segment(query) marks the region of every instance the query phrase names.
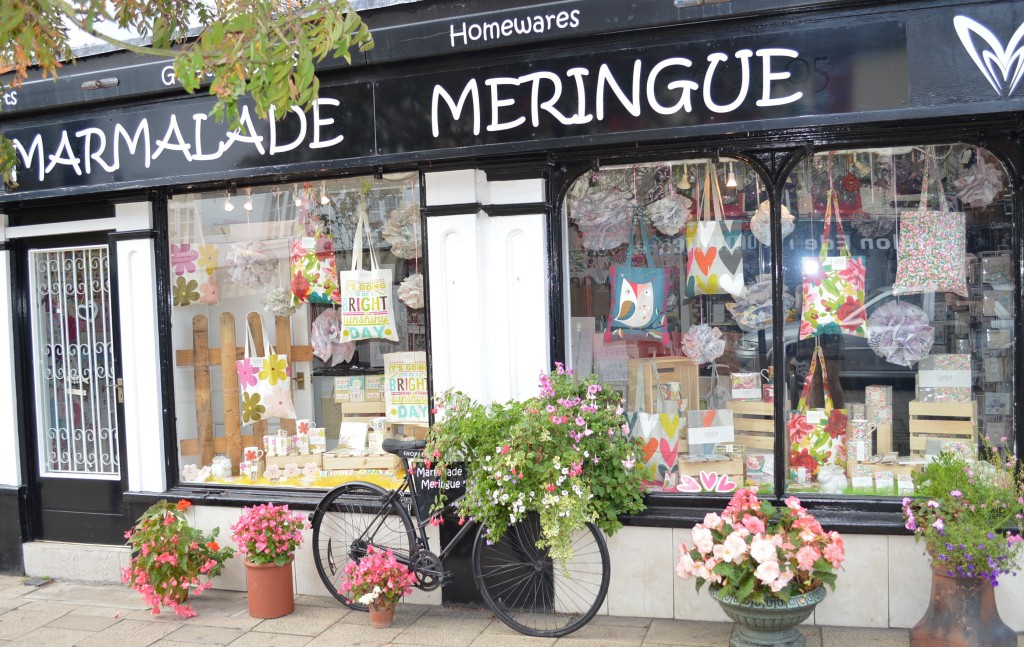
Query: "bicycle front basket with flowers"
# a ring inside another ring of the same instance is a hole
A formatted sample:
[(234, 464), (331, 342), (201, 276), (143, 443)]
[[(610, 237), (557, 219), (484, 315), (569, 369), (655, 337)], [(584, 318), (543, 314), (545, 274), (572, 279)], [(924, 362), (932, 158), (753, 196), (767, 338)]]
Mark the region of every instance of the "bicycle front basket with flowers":
[[(441, 475), (449, 462), (464, 461), (469, 466), (465, 497), (458, 504), (460, 523), (469, 517), (485, 525), (489, 539), (497, 543), (510, 525), (524, 520), (529, 513), (538, 513), (542, 533), (537, 546), (548, 549), (552, 559), (566, 561), (572, 557), (572, 535), (591, 521), (609, 536), (622, 527), (617, 515), (640, 512), (645, 508), (639, 441), (629, 436), (621, 397), (616, 391), (598, 382), (594, 376), (580, 378), (557, 363), (555, 373), (540, 375), (540, 395), (525, 401), (482, 405), (460, 392), (450, 390), (434, 398), (439, 421), (431, 429), (424, 457), (439, 464)], [(446, 500), (442, 494), (431, 510), (439, 510)]]

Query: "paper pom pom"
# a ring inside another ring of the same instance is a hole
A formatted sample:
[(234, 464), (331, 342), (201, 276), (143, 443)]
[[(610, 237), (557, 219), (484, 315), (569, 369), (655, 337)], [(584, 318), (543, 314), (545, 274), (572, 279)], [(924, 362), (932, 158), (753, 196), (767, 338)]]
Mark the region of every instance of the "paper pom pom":
[(419, 232), (419, 207), (417, 203), (411, 202), (402, 205), (390, 212), (382, 230), (382, 237), (391, 244), (391, 251), (396, 257), (409, 259), (421, 257), (422, 251), (422, 241)]
[(332, 366), (342, 363), (350, 362), (354, 355), (356, 343), (343, 341), (339, 314), (336, 309), (330, 308), (321, 313), (314, 321), (311, 327), (310, 342), (314, 354), (326, 363), (330, 362)]
[[(750, 223), (750, 229), (753, 236), (765, 246), (770, 246), (771, 242), (770, 237), (770, 202), (767, 199), (759, 204), (752, 217)], [(793, 232), (795, 228), (795, 217), (785, 205), (781, 205), (781, 209), (780, 213), (781, 217), (782, 237), (784, 238)]]
[(889, 301), (875, 310), (868, 319), (869, 345), (878, 356), (893, 364), (909, 367), (930, 353), (934, 340), (934, 330), (927, 315), (921, 308), (906, 302)]
[(570, 205), (569, 217), (577, 225), (581, 233), (583, 246), (587, 249), (599, 251), (614, 249), (624, 244), (628, 240), (634, 207), (630, 199), (618, 189), (591, 189)]
[[(768, 329), (772, 324), (772, 299), (770, 275), (759, 275), (754, 283), (746, 287), (742, 293), (735, 298), (735, 302), (726, 304), (727, 308), (734, 318), (737, 324), (742, 330), (750, 332)], [(787, 312), (794, 307), (795, 299), (784, 287), (783, 298), (783, 311)]]
[(982, 206), (988, 206), (995, 201), (997, 195), (1001, 193), (1005, 186), (1006, 177), (997, 160), (992, 159), (991, 164), (986, 158), (992, 157), (987, 153), (979, 151), (976, 164), (965, 172), (961, 177), (954, 181), (954, 185), (962, 201), (967, 205)]
[(276, 279), (279, 261), (262, 241), (251, 241), (233, 244), (226, 258), (227, 272), (231, 281), (252, 289), (261, 290), (272, 283)]
[(281, 287), (274, 287), (261, 299), (261, 303), (268, 313), (276, 317), (279, 316), (289, 317), (297, 311), (298, 306), (293, 304), (292, 293), (290, 289)]
[(669, 236), (677, 235), (690, 217), (693, 203), (690, 198), (673, 192), (663, 198), (652, 203), (646, 207), (646, 211), (654, 226), (662, 233)]
[(719, 328), (713, 328), (705, 324), (693, 325), (682, 337), (682, 350), (685, 355), (699, 364), (710, 363), (723, 355), (725, 350), (725, 341)]
[(403, 280), (397, 290), (398, 295), (400, 300), (410, 308), (415, 309), (419, 309), (424, 307), (423, 280), (423, 274), (413, 274)]

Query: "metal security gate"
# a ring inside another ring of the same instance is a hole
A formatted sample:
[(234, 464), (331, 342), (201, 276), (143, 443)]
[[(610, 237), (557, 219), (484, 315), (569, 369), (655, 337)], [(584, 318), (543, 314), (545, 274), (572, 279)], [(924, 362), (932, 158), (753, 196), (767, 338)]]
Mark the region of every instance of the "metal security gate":
[(103, 243), (26, 249), (28, 311), (33, 411), (35, 468), (31, 485), (33, 497), (33, 522), (36, 538), (101, 543), (123, 542), (124, 522), (121, 503), (123, 492), (123, 434), (120, 428), (122, 385), (119, 377), (116, 320), (116, 294), (112, 287), (109, 246)]

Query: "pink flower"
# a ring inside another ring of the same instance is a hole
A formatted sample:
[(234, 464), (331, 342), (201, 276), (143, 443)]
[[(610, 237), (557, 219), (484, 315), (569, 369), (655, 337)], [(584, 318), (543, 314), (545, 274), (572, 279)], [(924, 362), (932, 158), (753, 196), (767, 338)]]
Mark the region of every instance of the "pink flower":
[(796, 557), (798, 565), (801, 570), (808, 571), (813, 570), (814, 563), (821, 557), (820, 551), (815, 547), (811, 545), (804, 545), (797, 552)]
[(770, 584), (776, 580), (780, 574), (780, 567), (777, 561), (769, 560), (759, 564), (755, 571), (755, 577), (766, 584)]
[(198, 250), (192, 249), (190, 243), (183, 243), (178, 245), (171, 243), (171, 261), (174, 271), (177, 276), (182, 276), (187, 273), (193, 273), (197, 271), (196, 262), (199, 257)]
[(240, 388), (245, 388), (254, 387), (258, 382), (258, 378), (259, 368), (253, 365), (249, 358), (236, 361), (236, 369), (238, 376)]
[(744, 528), (752, 534), (760, 534), (765, 532), (765, 526), (763, 520), (750, 514), (744, 514), (741, 522)]

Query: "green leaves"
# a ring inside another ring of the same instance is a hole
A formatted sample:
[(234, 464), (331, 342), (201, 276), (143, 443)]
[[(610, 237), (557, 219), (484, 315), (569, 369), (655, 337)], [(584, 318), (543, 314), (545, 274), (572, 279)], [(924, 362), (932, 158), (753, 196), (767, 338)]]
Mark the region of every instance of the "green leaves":
[[(314, 0), (307, 2), (268, 0), (208, 4), (203, 0), (115, 0), (109, 12), (105, 0), (0, 0), (0, 67), (10, 65), (15, 74), (10, 86), (0, 86), (0, 93), (20, 86), (32, 68), (40, 70), (43, 76), (55, 76), (63, 61), (72, 59), (64, 20), (99, 38), (136, 53), (172, 58), (176, 76), (185, 92), (195, 93), (208, 81), (210, 94), (219, 99), (211, 112), (217, 119), (227, 119), (230, 129), (240, 128), (238, 101), (250, 94), (258, 117), (283, 117), (294, 104), (307, 111), (318, 97), (319, 83), (314, 65), (329, 56), (351, 62), (351, 50), (364, 51), (373, 48), (373, 38), (358, 13), (350, 8), (348, 0)], [(151, 46), (145, 47), (107, 37), (99, 31), (106, 22), (150, 38)], [(10, 140), (0, 134), (0, 172), (6, 185), (11, 186), (16, 159)], [(187, 38), (189, 16), (196, 16), (203, 27), (197, 38)]]

